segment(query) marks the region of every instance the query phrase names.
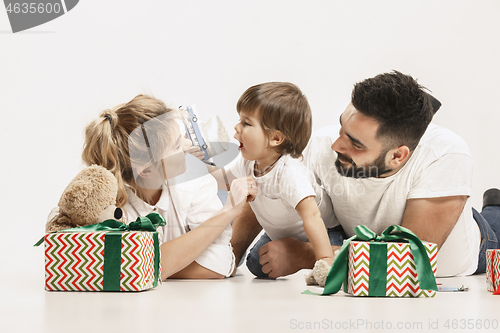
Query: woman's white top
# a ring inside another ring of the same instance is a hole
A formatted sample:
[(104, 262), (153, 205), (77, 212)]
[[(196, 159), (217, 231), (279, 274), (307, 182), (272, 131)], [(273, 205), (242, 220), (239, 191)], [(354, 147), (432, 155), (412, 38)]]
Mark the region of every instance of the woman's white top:
[[(140, 216), (145, 216), (153, 212), (161, 214), (167, 222), (166, 226), (158, 228), (161, 243), (170, 241), (187, 233), (215, 215), (222, 209), (222, 204), (217, 195), (217, 185), (215, 179), (208, 174), (192, 180), (180, 182), (174, 185), (164, 186), (160, 199), (155, 205), (149, 205), (134, 194), (131, 190), (127, 190), (128, 201), (124, 208), (124, 214), (125, 224), (136, 220)], [(230, 224), (221, 234), (195, 261), (202, 266), (227, 277), (231, 274), (234, 268), (235, 261), (230, 242), (232, 232)]]

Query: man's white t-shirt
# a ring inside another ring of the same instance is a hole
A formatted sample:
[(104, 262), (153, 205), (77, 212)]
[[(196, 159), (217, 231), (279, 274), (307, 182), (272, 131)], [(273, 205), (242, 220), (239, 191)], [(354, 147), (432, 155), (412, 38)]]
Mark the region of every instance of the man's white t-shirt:
[[(324, 187), (332, 201), (335, 217), (342, 226), (348, 237), (354, 236), (354, 227), (364, 224), (379, 235), (390, 225), (402, 225), (407, 199), (444, 197), (462, 195), (470, 196), (472, 184), (472, 159), (467, 145), (460, 137), (448, 130), (431, 123), (407, 163), (395, 174), (386, 178), (374, 178), (356, 179), (342, 176), (336, 169), (334, 162), (337, 158), (337, 153), (330, 148), (335, 138), (328, 135), (313, 136), (304, 153), (304, 163), (314, 174), (318, 183)], [(467, 203), (454, 228), (438, 252), (438, 277), (474, 274), (477, 268), (480, 240), (479, 228), (473, 218), (470, 204), (468, 199)], [(331, 135), (338, 133), (338, 128), (331, 127)]]
[[(280, 158), (269, 172), (257, 178), (254, 174), (254, 166), (255, 162), (244, 159), (241, 154), (226, 168), (237, 178), (252, 175), (257, 185), (258, 191), (256, 198), (250, 205), (258, 220), (267, 234), (273, 241), (286, 237), (291, 237), (303, 241), (308, 240), (303, 227), (303, 221), (295, 209), (298, 203), (307, 197), (314, 196), (322, 216), (333, 217), (333, 210), (329, 199), (323, 200), (324, 190), (315, 181), (312, 172), (298, 161), (287, 155)], [(326, 228), (334, 227), (332, 219), (323, 218)]]

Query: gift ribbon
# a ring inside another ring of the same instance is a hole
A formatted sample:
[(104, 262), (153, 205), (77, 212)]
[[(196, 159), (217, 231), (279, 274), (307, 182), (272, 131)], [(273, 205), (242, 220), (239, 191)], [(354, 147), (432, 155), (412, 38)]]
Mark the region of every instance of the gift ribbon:
[[(496, 276), (495, 271), (495, 267), (496, 265), (500, 265), (500, 255), (496, 252), (498, 251), (493, 251), (490, 263), (491, 271), (491, 278), (493, 287), (494, 287), (497, 280), (500, 279), (500, 276)], [(494, 291), (493, 295), (500, 295), (500, 284), (499, 282), (498, 288)]]
[[(408, 229), (401, 226), (391, 225), (379, 236), (375, 233), (365, 226), (357, 226), (354, 230), (356, 235), (346, 240), (342, 246), (328, 274), (322, 295), (327, 295), (337, 293), (345, 280), (344, 288), (347, 288), (348, 255), (350, 242), (354, 240), (377, 242), (385, 242), (408, 241), (413, 255), (420, 287), (423, 290), (438, 290), (435, 279), (425, 247), (415, 234)], [(369, 296), (385, 296), (386, 292), (387, 264), (387, 255), (386, 244), (380, 244), (374, 243), (370, 245), (370, 252), (372, 252), (372, 245), (376, 245), (373, 247), (374, 253), (370, 255), (370, 265)], [(371, 293), (372, 283), (374, 288)], [(372, 280), (372, 273), (374, 276)]]
[[(84, 226), (66, 229), (54, 233), (65, 232), (87, 232), (110, 231), (105, 234), (104, 264), (103, 271), (104, 275), (103, 282), (103, 291), (120, 291), (121, 263), (121, 245), (122, 233), (128, 231), (144, 231), (153, 232), (154, 248), (154, 265), (155, 275), (153, 284), (153, 288), (157, 287), (159, 278), (160, 256), (159, 241), (158, 234), (156, 231), (157, 227), (167, 225), (164, 217), (157, 213), (151, 213), (144, 217), (139, 217), (128, 225), (122, 222), (112, 219), (106, 220), (100, 223)], [(46, 237), (44, 236), (34, 245), (35, 247), (41, 245)]]
[[(109, 231), (146, 231), (155, 232), (158, 226), (166, 226), (166, 221), (160, 214), (156, 213), (151, 213), (144, 217), (138, 217), (136, 221), (132, 222), (128, 225), (122, 222), (113, 219), (109, 219), (102, 222), (85, 226), (71, 228), (60, 230), (53, 233), (64, 232), (86, 232)], [(42, 244), (44, 240), (43, 236), (34, 246), (36, 247)]]

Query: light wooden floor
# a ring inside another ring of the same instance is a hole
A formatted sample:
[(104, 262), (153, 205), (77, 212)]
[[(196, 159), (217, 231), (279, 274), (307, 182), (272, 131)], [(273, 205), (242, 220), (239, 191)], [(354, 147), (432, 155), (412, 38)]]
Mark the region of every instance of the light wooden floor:
[(35, 265), (36, 274), (18, 274), (2, 270), (1, 276), (0, 321), (1, 332), (67, 332), (71, 333), (118, 332), (306, 332), (314, 331), (342, 332), (498, 332), (500, 296), (494, 296), (486, 290), (485, 275), (458, 278), (438, 279), (443, 285), (456, 286), (465, 285), (471, 289), (467, 292), (442, 292), (432, 299), (352, 297), (342, 293), (332, 296), (316, 296), (300, 294), (306, 288), (303, 278), (305, 271), (277, 280), (254, 279), (245, 267), (239, 269), (236, 277), (215, 281), (170, 280), (154, 290), (138, 293), (71, 292), (44, 292), (43, 265)]

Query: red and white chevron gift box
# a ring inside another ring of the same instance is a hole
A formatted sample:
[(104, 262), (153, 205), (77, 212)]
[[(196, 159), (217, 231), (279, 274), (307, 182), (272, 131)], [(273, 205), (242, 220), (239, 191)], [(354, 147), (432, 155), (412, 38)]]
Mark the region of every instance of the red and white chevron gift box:
[(161, 268), (159, 254), (159, 247), (158, 234), (154, 232), (139, 231), (109, 232), (98, 231), (94, 232), (66, 232), (50, 233), (45, 235), (45, 289), (51, 291), (139, 291), (156, 287), (161, 281)]
[[(409, 243), (386, 242), (387, 250), (387, 258), (377, 258), (383, 261), (383, 265), (378, 265), (379, 274), (384, 275), (385, 283), (380, 287), (385, 288), (385, 295), (378, 296), (399, 297), (434, 297), (437, 291), (420, 289), (418, 278), (413, 255)], [(352, 241), (349, 245), (349, 253), (348, 266), (347, 285), (344, 289), (346, 292), (355, 296), (369, 296), (370, 280), (370, 274), (373, 274), (375, 267), (370, 267), (374, 260), (370, 261), (371, 248), (376, 242)], [(437, 245), (432, 243), (422, 242), (425, 247), (435, 278), (437, 270)]]
[(496, 295), (500, 295), (500, 249), (494, 250), (486, 250), (486, 268), (487, 290), (492, 292)]

